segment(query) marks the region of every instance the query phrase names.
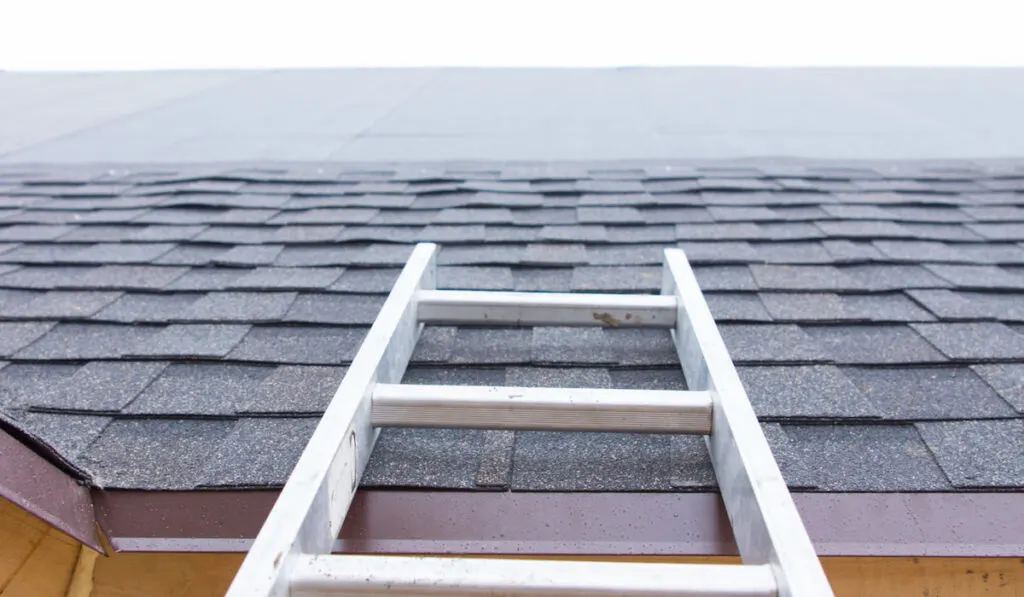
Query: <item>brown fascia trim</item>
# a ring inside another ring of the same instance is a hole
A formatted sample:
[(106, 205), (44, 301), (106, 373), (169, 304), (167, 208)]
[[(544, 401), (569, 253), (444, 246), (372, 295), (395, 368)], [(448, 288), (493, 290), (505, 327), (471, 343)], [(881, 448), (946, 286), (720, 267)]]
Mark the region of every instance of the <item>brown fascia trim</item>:
[[(721, 499), (716, 493), (524, 493), (362, 490), (357, 494), (335, 549), (340, 553), (656, 555), (736, 555), (736, 548)], [(1024, 493), (963, 493), (815, 494), (794, 494), (794, 499), (818, 551), (822, 556), (1024, 557)], [(277, 491), (156, 492), (114, 491), (94, 493), (98, 521), (117, 551), (241, 552), (247, 549), (277, 497)]]
[(5, 431), (0, 428), (0, 495), (14, 504), (95, 550), (103, 552), (102, 544), (97, 530), (93, 506), (89, 490), (67, 474)]

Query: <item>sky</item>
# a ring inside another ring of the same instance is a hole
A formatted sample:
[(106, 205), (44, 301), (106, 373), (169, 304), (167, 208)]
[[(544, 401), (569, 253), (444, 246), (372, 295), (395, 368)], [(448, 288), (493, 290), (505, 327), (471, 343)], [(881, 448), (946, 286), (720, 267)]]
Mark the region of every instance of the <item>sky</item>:
[(255, 0), (0, 0), (0, 70), (122, 70), (325, 67), (472, 66), (544, 66), (559, 67), (630, 66), (1024, 66), (1024, 3), (1020, 0), (712, 0), (692, 1), (621, 0), (617, 2), (564, 0), (281, 0), (270, 2)]

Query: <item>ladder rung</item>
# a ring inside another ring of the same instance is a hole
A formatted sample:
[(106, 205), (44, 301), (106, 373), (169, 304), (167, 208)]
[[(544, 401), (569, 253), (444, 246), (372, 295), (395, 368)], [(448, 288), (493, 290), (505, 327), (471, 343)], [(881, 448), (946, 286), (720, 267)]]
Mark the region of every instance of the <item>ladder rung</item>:
[(528, 596), (551, 595), (582, 597), (594, 595), (638, 596), (764, 597), (777, 595), (777, 586), (769, 565), (728, 565), (588, 562), (417, 557), (339, 556), (298, 556), (291, 574), (291, 597), (307, 597), (331, 595), (361, 595), (386, 593), (407, 596), (461, 595), (482, 596)]
[(421, 321), (430, 323), (541, 326), (545, 325), (562, 326), (649, 327), (673, 328), (677, 318), (677, 304), (674, 296), (648, 295), (585, 294), (428, 290), (418, 292), (418, 315)]
[(469, 386), (377, 384), (372, 391), (372, 422), (373, 426), (498, 429), (598, 431), (709, 434), (712, 420), (712, 398), (707, 391), (680, 391)]

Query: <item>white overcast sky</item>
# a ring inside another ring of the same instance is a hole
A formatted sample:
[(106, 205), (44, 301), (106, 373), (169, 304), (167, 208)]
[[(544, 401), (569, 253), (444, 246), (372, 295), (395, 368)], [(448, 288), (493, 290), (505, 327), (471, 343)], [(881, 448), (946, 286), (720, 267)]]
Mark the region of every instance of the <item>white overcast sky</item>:
[(1024, 66), (1024, 0), (703, 0), (699, 1), (455, 0), (279, 0), (274, 2), (219, 0), (0, 0), (0, 70), (80, 70), (398, 66), (649, 66), (680, 65), (797, 66), (898, 65), (933, 66)]

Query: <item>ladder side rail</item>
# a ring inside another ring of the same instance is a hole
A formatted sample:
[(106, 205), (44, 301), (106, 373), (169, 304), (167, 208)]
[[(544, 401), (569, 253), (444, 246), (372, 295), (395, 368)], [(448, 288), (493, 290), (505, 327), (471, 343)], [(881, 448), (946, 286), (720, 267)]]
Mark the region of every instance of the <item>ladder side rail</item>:
[(342, 525), (378, 433), (371, 425), (371, 394), (376, 382), (398, 383), (404, 374), (422, 327), (418, 320), (416, 300), (420, 289), (433, 289), (436, 278), (436, 245), (428, 243), (417, 245), (367, 335), (243, 562), (228, 592), (228, 597), (286, 597), (289, 593), (289, 574), (300, 554), (329, 554)]
[(302, 556), (295, 567), (292, 597), (325, 597), (329, 595), (378, 595), (383, 594), (409, 596), (508, 596), (537, 597), (550, 595), (580, 597), (599, 595), (659, 597), (697, 596), (704, 597), (770, 597), (778, 594), (770, 565), (751, 566), (728, 564), (624, 563), (465, 558), (381, 556)]
[(662, 293), (676, 296), (679, 312), (673, 334), (682, 367), (690, 389), (711, 391), (713, 403), (713, 427), (707, 442), (721, 493), (743, 561), (748, 564), (771, 564), (782, 597), (826, 597), (833, 594), (804, 526), (691, 268), (682, 250), (669, 248), (665, 252), (665, 274)]

